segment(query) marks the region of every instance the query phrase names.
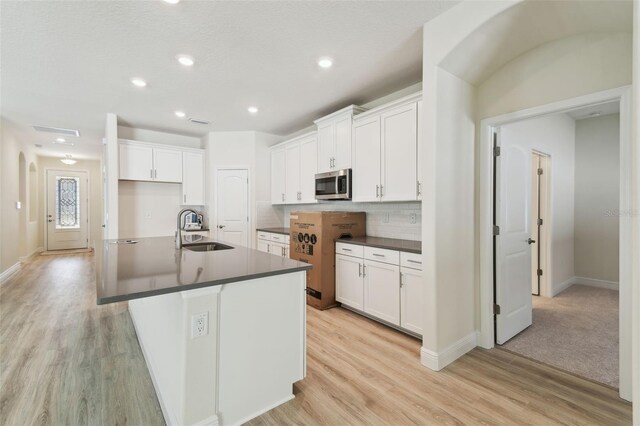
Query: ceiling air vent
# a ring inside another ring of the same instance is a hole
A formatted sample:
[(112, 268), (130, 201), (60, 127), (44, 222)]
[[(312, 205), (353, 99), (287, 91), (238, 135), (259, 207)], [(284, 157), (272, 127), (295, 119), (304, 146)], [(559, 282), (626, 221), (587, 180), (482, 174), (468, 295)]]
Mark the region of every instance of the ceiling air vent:
[(33, 125), (33, 128), (37, 131), (41, 132), (52, 133), (61, 135), (79, 137), (80, 135), (79, 130), (59, 128), (46, 126)]
[(189, 121), (196, 124), (201, 124), (206, 125), (210, 124), (210, 121), (199, 119), (193, 118), (189, 118)]

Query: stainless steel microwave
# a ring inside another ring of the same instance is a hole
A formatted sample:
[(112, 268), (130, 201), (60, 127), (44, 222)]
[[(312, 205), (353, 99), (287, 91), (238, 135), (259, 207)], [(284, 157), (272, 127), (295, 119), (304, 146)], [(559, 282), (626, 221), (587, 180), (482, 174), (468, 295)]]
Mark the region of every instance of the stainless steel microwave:
[(343, 169), (340, 170), (317, 174), (315, 176), (315, 198), (318, 200), (350, 200), (352, 197), (352, 169)]

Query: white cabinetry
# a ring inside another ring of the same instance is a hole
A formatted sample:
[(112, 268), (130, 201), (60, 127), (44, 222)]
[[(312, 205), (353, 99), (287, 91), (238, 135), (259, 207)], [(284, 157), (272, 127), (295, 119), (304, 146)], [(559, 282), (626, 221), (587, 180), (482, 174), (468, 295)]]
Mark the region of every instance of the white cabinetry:
[(289, 236), (284, 234), (272, 233), (261, 231), (257, 231), (257, 250), (283, 257), (289, 258)]
[(121, 142), (119, 145), (119, 179), (124, 180), (149, 181), (153, 181), (153, 147), (146, 145), (141, 145)]
[(180, 183), (183, 179), (182, 151), (177, 149), (159, 148), (153, 148), (154, 176), (154, 181)]
[(336, 247), (336, 300), (346, 306), (414, 334), (422, 335), (423, 288), (421, 266), (421, 255), (417, 254), (337, 242)]
[(354, 115), (362, 113), (365, 109), (352, 105), (313, 122), (317, 125), (318, 140), (317, 157), (317, 172), (319, 173), (348, 168), (352, 168), (352, 127)]
[(423, 186), (422, 154), (423, 136), (422, 111), (422, 100), (417, 101), (417, 169), (417, 196), (418, 200), (422, 200)]
[(419, 184), (418, 179), (418, 102), (422, 93), (418, 93), (364, 113), (354, 119), (353, 130), (354, 139), (353, 180), (353, 201), (361, 202), (380, 201), (409, 201), (418, 199)]
[(184, 205), (205, 205), (205, 172), (204, 153), (200, 152), (192, 152), (186, 151), (182, 153), (183, 168), (183, 183), (182, 187), (183, 197), (182, 201)]
[(271, 152), (271, 194), (272, 204), (301, 204), (315, 203), (315, 178), (317, 163), (317, 138), (316, 131), (276, 145)]

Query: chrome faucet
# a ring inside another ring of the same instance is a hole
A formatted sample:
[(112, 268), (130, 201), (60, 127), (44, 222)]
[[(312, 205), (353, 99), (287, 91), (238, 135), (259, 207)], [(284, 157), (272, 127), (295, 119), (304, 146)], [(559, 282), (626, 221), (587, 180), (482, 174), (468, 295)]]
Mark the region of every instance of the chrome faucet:
[(176, 249), (181, 249), (183, 244), (182, 243), (182, 237), (181, 233), (182, 227), (182, 217), (185, 213), (189, 212), (190, 213), (198, 214), (197, 212), (191, 209), (186, 208), (181, 210), (180, 211), (177, 216), (177, 228), (175, 236), (175, 245)]

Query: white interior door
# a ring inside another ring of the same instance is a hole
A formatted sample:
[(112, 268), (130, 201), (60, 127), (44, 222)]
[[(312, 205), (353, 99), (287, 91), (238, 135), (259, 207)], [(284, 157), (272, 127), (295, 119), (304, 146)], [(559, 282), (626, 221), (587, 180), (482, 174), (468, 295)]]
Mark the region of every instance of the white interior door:
[(54, 170), (47, 170), (47, 250), (75, 249), (88, 247), (88, 176), (86, 172)]
[(530, 241), (531, 229), (531, 153), (524, 148), (517, 145), (517, 141), (506, 132), (501, 133), (501, 153), (497, 160), (496, 218), (500, 231), (496, 239), (496, 302), (500, 307), (500, 312), (496, 317), (496, 342), (501, 345), (532, 324), (531, 268), (532, 264), (532, 253)]
[(249, 224), (248, 207), (248, 170), (244, 169), (226, 169), (217, 171), (217, 226), (217, 240), (243, 246), (248, 247), (248, 228)]

